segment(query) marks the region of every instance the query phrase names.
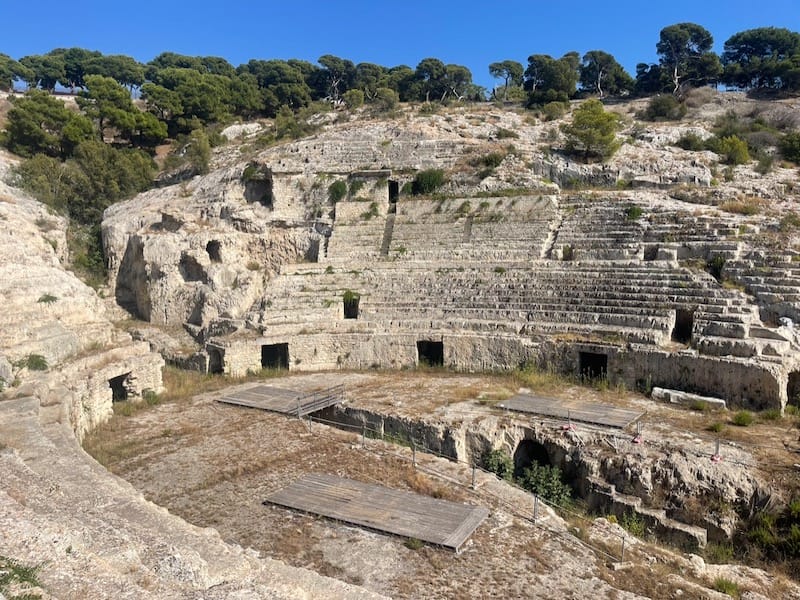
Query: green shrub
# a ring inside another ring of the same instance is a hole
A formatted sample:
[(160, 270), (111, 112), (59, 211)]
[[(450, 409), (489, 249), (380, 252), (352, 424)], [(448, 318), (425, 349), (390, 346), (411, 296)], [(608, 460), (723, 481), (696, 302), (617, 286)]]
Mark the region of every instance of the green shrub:
[(685, 116), (687, 112), (686, 106), (678, 101), (672, 94), (661, 94), (651, 98), (645, 110), (639, 117), (650, 121), (673, 120), (679, 120)]
[(428, 169), (417, 173), (413, 181), (413, 194), (420, 195), (431, 194), (441, 187), (445, 182), (444, 170), (438, 169)]
[(751, 160), (746, 142), (737, 136), (733, 135), (714, 140), (711, 145), (711, 149), (722, 157), (723, 161), (729, 165), (735, 165), (746, 164)]
[(337, 180), (331, 184), (328, 188), (328, 197), (330, 201), (335, 204), (340, 201), (346, 197), (348, 192), (348, 188), (346, 182), (342, 180)]
[(563, 124), (560, 128), (566, 139), (566, 153), (582, 156), (586, 160), (593, 158), (606, 159), (610, 157), (616, 152), (620, 145), (616, 138), (616, 133), (619, 128), (619, 117), (616, 113), (605, 111), (602, 103), (594, 99), (583, 102), (573, 113), (572, 123)]
[(482, 460), (483, 468), (495, 474), (502, 479), (510, 481), (513, 476), (514, 466), (512, 458), (503, 450), (498, 449), (489, 451), (483, 455)]
[(47, 362), (44, 356), (37, 354), (30, 354), (25, 357), (13, 363), (18, 368), (26, 368), (31, 371), (46, 371), (49, 367)]
[(361, 179), (355, 179), (350, 181), (349, 192), (351, 197), (355, 197), (358, 193), (363, 187), (365, 183), (365, 181)]
[(390, 88), (378, 88), (372, 101), (373, 106), (379, 111), (386, 112), (394, 110), (397, 106), (399, 102), (399, 96), (397, 92)]
[(549, 102), (540, 107), (545, 121), (553, 121), (562, 117), (566, 112), (568, 106), (562, 102)]
[(0, 597), (8, 598), (10, 600), (35, 600), (42, 597), (38, 594), (30, 593), (29, 590), (43, 586), (39, 580), (39, 574), (43, 565), (32, 566), (28, 566), (14, 559), (0, 555)]
[(762, 420), (767, 421), (777, 421), (782, 419), (782, 415), (780, 409), (769, 409), (761, 412), (759, 416)]
[(411, 550), (417, 551), (423, 548), (424, 544), (422, 541), (416, 538), (409, 538), (403, 543), (407, 548)]
[(364, 94), (362, 90), (356, 89), (352, 89), (345, 92), (342, 97), (344, 102), (347, 107), (352, 110), (361, 107), (364, 103)]
[(744, 410), (738, 412), (733, 416), (732, 423), (737, 426), (744, 427), (751, 425), (754, 420), (753, 414), (748, 411)]
[(706, 149), (706, 144), (705, 140), (695, 133), (686, 133), (679, 138), (676, 142), (676, 146), (677, 146), (685, 150), (694, 151), (701, 151)]
[(718, 577), (714, 582), (714, 589), (719, 592), (726, 594), (737, 599), (740, 595), (740, 590), (738, 585), (734, 582), (723, 577)]
[(46, 293), (39, 297), (40, 298), (36, 301), (39, 303), (47, 304), (51, 304), (57, 301), (58, 297), (48, 293)]
[(797, 163), (800, 163), (800, 132), (792, 132), (784, 135), (780, 140), (778, 146), (781, 153), (784, 159)]
[(733, 545), (729, 543), (717, 543), (709, 542), (704, 550), (704, 557), (709, 563), (716, 564), (726, 564), (732, 561), (734, 553)]
[(721, 432), (724, 428), (724, 423), (720, 422), (715, 422), (707, 427), (707, 430), (713, 432), (717, 433)]
[(722, 274), (726, 261), (725, 257), (721, 255), (715, 255), (707, 260), (706, 265), (706, 269), (713, 277), (719, 281), (722, 279)]
[(495, 135), (497, 139), (516, 139), (520, 137), (516, 132), (500, 127), (496, 131)]
[(620, 521), (620, 525), (630, 533), (636, 537), (643, 538), (646, 531), (644, 520), (640, 515), (632, 511), (624, 513)]
[(643, 212), (642, 208), (637, 205), (632, 205), (627, 208), (626, 213), (626, 219), (632, 221), (638, 220), (642, 216)]
[(497, 167), (501, 164), (504, 159), (506, 155), (501, 152), (491, 152), (483, 157), (480, 161), (481, 164), (488, 168), (493, 169)]
[(572, 491), (570, 487), (562, 481), (562, 476), (561, 471), (558, 467), (538, 465), (534, 463), (529, 467), (525, 468), (517, 481), (524, 488), (539, 496), (548, 502), (561, 506), (566, 506), (571, 502), (572, 496)]

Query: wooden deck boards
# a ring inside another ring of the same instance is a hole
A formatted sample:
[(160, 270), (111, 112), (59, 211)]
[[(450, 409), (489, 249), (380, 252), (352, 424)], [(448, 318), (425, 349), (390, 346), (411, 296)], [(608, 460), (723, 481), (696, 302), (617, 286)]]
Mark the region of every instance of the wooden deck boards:
[(264, 385), (259, 385), (231, 393), (218, 399), (219, 402), (254, 408), (296, 416), (302, 416), (342, 401), (343, 395), (343, 390), (341, 386), (309, 394), (292, 390)]
[(453, 549), (458, 551), (461, 546), (488, 515), (489, 511), (483, 507), (461, 504), (360, 482), (324, 474), (308, 474), (285, 488), (270, 495), (265, 502), (320, 515), (344, 522), (419, 540)]
[(497, 405), (500, 408), (568, 420), (623, 429), (643, 416), (642, 412), (624, 409), (609, 405), (585, 402), (574, 400), (568, 401), (545, 398), (524, 394), (519, 394)]

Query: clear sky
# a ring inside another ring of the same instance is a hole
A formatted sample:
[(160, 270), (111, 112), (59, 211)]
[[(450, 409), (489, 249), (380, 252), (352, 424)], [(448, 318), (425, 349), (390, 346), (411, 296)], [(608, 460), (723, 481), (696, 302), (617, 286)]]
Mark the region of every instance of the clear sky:
[(716, 52), (733, 33), (757, 27), (774, 26), (800, 31), (800, 0), (674, 0), (574, 1), (462, 0), (457, 2), (428, 0), (348, 0), (322, 1), (197, 0), (193, 2), (101, 0), (0, 0), (0, 51), (17, 59), (28, 54), (41, 54), (55, 48), (76, 46), (112, 54), (127, 54), (145, 63), (164, 51), (225, 58), (236, 66), (252, 58), (299, 58), (315, 63), (323, 54), (333, 54), (357, 62), (374, 62), (388, 67), (405, 64), (413, 68), (426, 56), (469, 67), (475, 82), (490, 89), (494, 83), (487, 70), (491, 62), (512, 59), (525, 65), (530, 54), (550, 54), (557, 58), (567, 52), (601, 49), (611, 53), (633, 76), (637, 62), (656, 62), (655, 46), (661, 28), (679, 22), (696, 22), (713, 33)]

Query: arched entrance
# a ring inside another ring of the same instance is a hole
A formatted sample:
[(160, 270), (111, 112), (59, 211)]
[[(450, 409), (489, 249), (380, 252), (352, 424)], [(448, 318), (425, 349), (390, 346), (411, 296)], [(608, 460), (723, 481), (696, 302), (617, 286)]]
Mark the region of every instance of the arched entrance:
[(513, 456), (514, 466), (514, 475), (518, 477), (524, 470), (533, 464), (537, 464), (541, 466), (550, 466), (550, 457), (548, 452), (544, 445), (534, 440), (528, 439), (524, 439), (519, 442)]

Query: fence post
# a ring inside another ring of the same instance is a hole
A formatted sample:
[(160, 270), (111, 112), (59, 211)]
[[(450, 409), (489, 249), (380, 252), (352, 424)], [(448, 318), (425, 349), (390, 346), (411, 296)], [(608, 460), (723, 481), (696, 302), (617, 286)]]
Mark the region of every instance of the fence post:
[(472, 474), (471, 489), (474, 490), (476, 489), (476, 467), (473, 463), (472, 468)]
[(622, 536), (622, 544), (621, 553), (620, 562), (624, 562), (625, 544), (625, 538), (626, 537)]

